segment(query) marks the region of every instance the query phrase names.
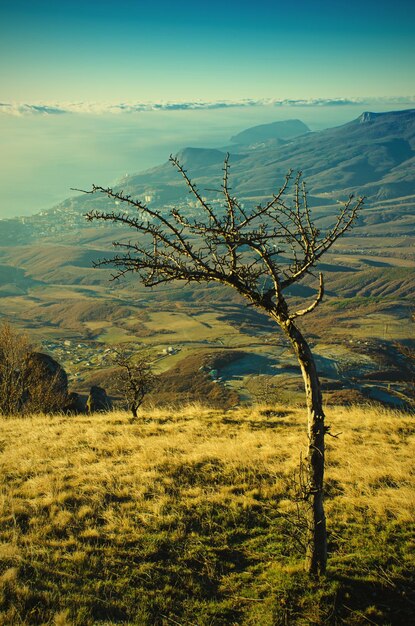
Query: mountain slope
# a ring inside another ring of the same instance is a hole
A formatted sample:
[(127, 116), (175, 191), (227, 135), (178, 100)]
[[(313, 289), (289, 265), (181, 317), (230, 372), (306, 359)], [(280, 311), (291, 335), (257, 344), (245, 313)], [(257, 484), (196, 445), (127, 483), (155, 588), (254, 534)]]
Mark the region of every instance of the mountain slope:
[[(366, 194), (370, 202), (376, 198), (392, 198), (415, 193), (415, 171), (413, 167), (415, 154), (415, 109), (381, 114), (365, 113), (355, 120), (342, 126), (300, 136), (278, 144), (266, 144), (261, 148), (254, 149), (244, 146), (236, 146), (231, 155), (233, 192), (242, 197), (254, 197), (272, 194), (289, 169), (302, 169), (311, 191), (318, 194), (329, 194), (335, 197), (343, 197), (351, 192)], [(123, 188), (137, 196), (150, 191), (164, 201), (170, 189), (173, 199), (186, 198), (187, 190), (170, 164), (164, 164), (123, 180)], [(177, 155), (183, 164), (196, 179), (200, 186), (214, 187), (221, 178), (221, 170), (224, 154), (217, 150), (187, 149)], [(248, 136), (256, 129), (247, 129)]]
[[(289, 170), (302, 170), (308, 186), (310, 206), (315, 207), (320, 227), (332, 221), (337, 211), (337, 201), (346, 199), (351, 194), (364, 195), (366, 200), (359, 224), (363, 234), (390, 234), (415, 235), (415, 109), (384, 113), (364, 113), (354, 120), (341, 126), (317, 132), (309, 132), (290, 139), (275, 139), (275, 128), (281, 130), (281, 126), (270, 124), (253, 127), (234, 137), (248, 140), (261, 137), (265, 140), (254, 145), (235, 144), (231, 149), (230, 164), (230, 182), (232, 193), (248, 204), (257, 202), (275, 193)], [(53, 234), (56, 240), (65, 243), (71, 232), (87, 229), (83, 214), (94, 209), (118, 211), (121, 207), (105, 196), (83, 194), (66, 200), (50, 211), (27, 219), (33, 225), (25, 229), (16, 219), (12, 225), (3, 220), (4, 244), (13, 245), (42, 240), (45, 232)], [(154, 207), (169, 208), (175, 204), (180, 204), (191, 213), (197, 210), (182, 177), (170, 162), (123, 178), (115, 188)], [(225, 150), (187, 147), (178, 153), (178, 159), (204, 196), (210, 199), (218, 197), (223, 174), (223, 162), (226, 154)], [(100, 239), (107, 236), (111, 229), (94, 230), (90, 244), (94, 245), (94, 236)], [(300, 128), (303, 123), (298, 120), (290, 120), (286, 123)], [(105, 225), (97, 223), (96, 229)]]
[[(302, 136), (274, 149), (266, 149), (261, 153), (257, 152), (248, 156), (243, 163), (239, 162), (234, 169), (240, 194), (250, 194), (253, 189), (263, 189), (265, 193), (271, 192), (270, 181), (275, 180), (275, 173), (280, 177), (290, 169), (302, 169), (311, 190), (315, 193), (324, 193), (350, 191), (360, 192), (365, 186), (372, 185), (372, 195), (379, 192), (387, 175), (389, 183), (398, 183), (401, 177), (400, 172), (391, 173), (394, 168), (404, 168), (406, 181), (414, 185), (412, 189), (414, 194), (415, 174), (405, 164), (415, 157), (415, 110), (401, 112), (380, 114), (373, 116), (364, 114), (352, 122), (342, 126)], [(395, 188), (396, 195), (404, 195), (400, 191), (408, 192), (406, 185), (404, 190)]]

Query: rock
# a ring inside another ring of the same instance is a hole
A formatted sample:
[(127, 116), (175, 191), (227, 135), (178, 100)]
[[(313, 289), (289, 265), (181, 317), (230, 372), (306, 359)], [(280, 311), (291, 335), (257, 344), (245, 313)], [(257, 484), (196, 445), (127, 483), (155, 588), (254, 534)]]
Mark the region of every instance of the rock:
[(21, 400), (21, 407), (26, 412), (37, 412), (52, 413), (63, 411), (67, 402), (68, 394), (68, 380), (67, 375), (63, 367), (49, 355), (38, 352), (31, 352), (27, 357), (25, 368), (24, 391)]
[(85, 396), (83, 397), (79, 394), (75, 392), (70, 392), (67, 397), (67, 402), (64, 408), (65, 413), (71, 415), (77, 415), (82, 414), (86, 412), (86, 405)]
[(49, 355), (39, 352), (33, 352), (29, 354), (27, 363), (28, 367), (27, 379), (29, 384), (36, 378), (46, 382), (47, 381), (52, 384), (55, 391), (61, 394), (67, 394), (68, 390), (68, 380), (67, 375), (63, 367), (54, 359)]
[(95, 412), (104, 412), (112, 410), (112, 403), (106, 392), (102, 387), (96, 386), (92, 386), (87, 400), (86, 407), (88, 413), (91, 414)]

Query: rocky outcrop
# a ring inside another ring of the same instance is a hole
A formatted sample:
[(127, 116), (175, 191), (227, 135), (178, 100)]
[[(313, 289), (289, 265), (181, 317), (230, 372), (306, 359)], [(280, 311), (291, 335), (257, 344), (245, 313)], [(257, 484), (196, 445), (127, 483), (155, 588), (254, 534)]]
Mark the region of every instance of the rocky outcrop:
[(86, 403), (85, 396), (82, 397), (81, 395), (75, 392), (70, 392), (67, 397), (67, 401), (64, 410), (65, 413), (69, 415), (77, 415), (82, 414), (86, 412)]
[(97, 412), (104, 412), (108, 411), (112, 409), (112, 404), (111, 400), (108, 396), (104, 388), (97, 386), (92, 386), (87, 400), (86, 407), (87, 412), (90, 414)]
[(28, 387), (35, 381), (40, 379), (43, 381), (51, 384), (57, 393), (66, 395), (68, 392), (68, 378), (64, 369), (57, 361), (47, 354), (39, 352), (33, 352), (29, 354), (27, 364), (27, 377)]
[(39, 412), (50, 413), (63, 411), (67, 402), (68, 394), (68, 380), (67, 375), (63, 367), (49, 355), (38, 352), (30, 352), (24, 365), (23, 392), (21, 399), (21, 406), (24, 412)]

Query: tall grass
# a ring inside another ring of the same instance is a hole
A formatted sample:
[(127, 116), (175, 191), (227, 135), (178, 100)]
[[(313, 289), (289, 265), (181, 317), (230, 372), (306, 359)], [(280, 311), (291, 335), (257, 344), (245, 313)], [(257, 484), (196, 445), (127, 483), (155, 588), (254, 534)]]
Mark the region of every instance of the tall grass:
[(221, 625), (344, 624), (411, 624), (415, 601), (412, 585), (415, 496), (414, 483), (415, 424), (413, 416), (370, 407), (328, 409), (328, 421), (337, 437), (327, 441), (327, 500), (330, 561), (327, 579), (318, 583), (309, 582), (302, 571), (302, 541), (301, 514), (295, 500), (295, 476), (306, 441), (304, 409), (285, 407), (238, 409), (224, 413), (194, 405), (182, 409), (146, 411), (135, 422), (125, 413), (99, 414), (87, 417), (39, 416), (2, 420), (0, 435), (1, 490), (0, 495), (0, 624), (108, 625), (113, 624), (205, 626)]

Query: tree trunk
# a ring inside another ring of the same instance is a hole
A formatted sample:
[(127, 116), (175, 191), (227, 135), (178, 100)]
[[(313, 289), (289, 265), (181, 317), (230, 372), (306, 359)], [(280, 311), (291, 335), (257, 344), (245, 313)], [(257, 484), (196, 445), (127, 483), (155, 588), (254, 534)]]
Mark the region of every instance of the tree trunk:
[(309, 574), (313, 576), (318, 576), (325, 573), (327, 558), (327, 542), (326, 521), (323, 502), (324, 488), (324, 442), (325, 428), (321, 389), (314, 359), (307, 342), (292, 320), (288, 320), (283, 325), (284, 330), (289, 338), (298, 359), (301, 368), (305, 389), (308, 414), (308, 451), (306, 461), (307, 484), (305, 493), (307, 508), (308, 534), (305, 567)]

